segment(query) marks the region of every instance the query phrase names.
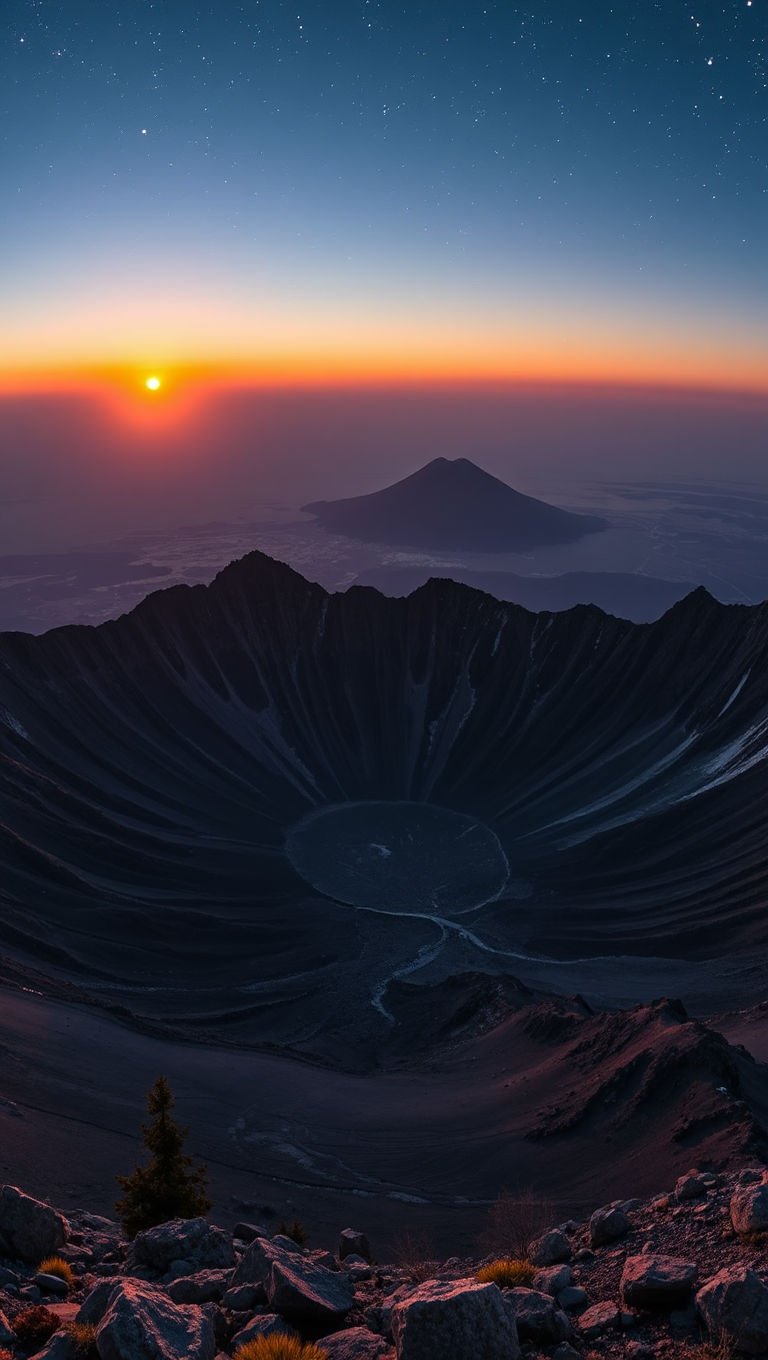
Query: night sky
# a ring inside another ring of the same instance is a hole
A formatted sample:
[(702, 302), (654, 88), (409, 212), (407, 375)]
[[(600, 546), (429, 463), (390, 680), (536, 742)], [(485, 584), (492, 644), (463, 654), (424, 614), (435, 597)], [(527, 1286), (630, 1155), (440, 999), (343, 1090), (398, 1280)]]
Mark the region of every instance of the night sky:
[(257, 380), (427, 376), (645, 381), (765, 390), (767, 369), (766, 301), (768, 265), (766, 40), (768, 0), (727, 3), (665, 3), (398, 4), (364, 0), (198, 5), (167, 0), (7, 0), (1, 76), (4, 109), (0, 350), (13, 382), (44, 382), (53, 370), (127, 364), (136, 376), (193, 363)]

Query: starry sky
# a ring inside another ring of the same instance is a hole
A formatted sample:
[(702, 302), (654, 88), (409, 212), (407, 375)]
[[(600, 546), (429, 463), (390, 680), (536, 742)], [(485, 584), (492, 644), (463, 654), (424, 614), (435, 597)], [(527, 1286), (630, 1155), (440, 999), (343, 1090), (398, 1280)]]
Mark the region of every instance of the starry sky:
[(137, 384), (148, 374), (211, 374), (235, 382), (451, 379), (655, 383), (764, 391), (768, 383), (768, 221), (766, 44), (768, 0), (660, 0), (466, 4), (386, 0), (222, 0), (212, 5), (156, 0), (5, 0), (1, 80), (3, 107), (0, 352), (9, 390), (115, 369)]

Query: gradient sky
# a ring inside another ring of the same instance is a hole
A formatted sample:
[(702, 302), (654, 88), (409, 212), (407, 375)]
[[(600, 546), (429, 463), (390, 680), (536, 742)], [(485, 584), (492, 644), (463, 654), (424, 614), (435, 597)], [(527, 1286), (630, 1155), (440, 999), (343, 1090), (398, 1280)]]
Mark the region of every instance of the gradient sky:
[(639, 3), (389, 3), (384, 0), (224, 0), (213, 6), (157, 0), (6, 0), (1, 79), (4, 108), (0, 349), (10, 390), (55, 368), (127, 365), (132, 380), (182, 364), (212, 365), (242, 381), (338, 376), (605, 379), (764, 389), (768, 388), (767, 0), (714, 3), (644, 0)]

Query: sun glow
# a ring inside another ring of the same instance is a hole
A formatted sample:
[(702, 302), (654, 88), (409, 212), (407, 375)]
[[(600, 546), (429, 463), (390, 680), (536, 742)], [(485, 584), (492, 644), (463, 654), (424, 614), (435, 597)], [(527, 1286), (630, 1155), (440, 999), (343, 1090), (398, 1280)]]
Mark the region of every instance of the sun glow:
[(161, 380), (156, 376), (152, 376), (146, 379), (145, 384), (146, 388), (153, 392), (157, 391), (161, 385)]

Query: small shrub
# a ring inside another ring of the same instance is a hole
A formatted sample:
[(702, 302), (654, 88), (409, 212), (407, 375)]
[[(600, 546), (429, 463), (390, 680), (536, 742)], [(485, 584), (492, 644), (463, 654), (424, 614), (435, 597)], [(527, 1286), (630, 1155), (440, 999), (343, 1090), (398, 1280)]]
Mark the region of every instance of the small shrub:
[(501, 1288), (529, 1287), (536, 1273), (536, 1268), (528, 1261), (510, 1258), (502, 1258), (483, 1267), (477, 1272), (476, 1278), (479, 1283), (495, 1283)]
[(309, 1239), (306, 1230), (296, 1217), (290, 1227), (286, 1226), (285, 1222), (281, 1219), (275, 1234), (287, 1237), (301, 1247), (306, 1247)]
[(159, 1076), (148, 1093), (147, 1106), (152, 1123), (142, 1126), (143, 1142), (152, 1156), (148, 1166), (136, 1166), (131, 1175), (116, 1178), (124, 1194), (115, 1207), (124, 1230), (131, 1240), (138, 1233), (175, 1218), (191, 1218), (205, 1215), (213, 1206), (207, 1195), (207, 1169), (204, 1165), (194, 1166), (192, 1157), (182, 1150), (189, 1130), (177, 1124), (171, 1115), (175, 1101), (165, 1076)]
[(64, 1325), (64, 1330), (73, 1342), (76, 1352), (80, 1360), (96, 1360), (98, 1353), (96, 1347), (96, 1327), (88, 1323), (79, 1323), (71, 1321)]
[(394, 1263), (406, 1272), (414, 1282), (423, 1282), (433, 1274), (430, 1263), (434, 1248), (431, 1237), (425, 1231), (406, 1228), (395, 1236), (393, 1247)]
[(513, 1194), (503, 1190), (490, 1209), (486, 1229), (481, 1240), (488, 1250), (512, 1259), (525, 1260), (529, 1258), (534, 1242), (551, 1227), (554, 1216), (553, 1204), (538, 1195), (531, 1187)]
[(75, 1281), (75, 1276), (68, 1262), (59, 1256), (50, 1256), (41, 1261), (38, 1267), (39, 1272), (59, 1278), (69, 1286), (73, 1285)]
[(303, 1343), (300, 1338), (276, 1334), (258, 1337), (241, 1346), (235, 1353), (235, 1360), (328, 1360), (328, 1353), (313, 1343)]
[(13, 1360), (13, 1356), (11, 1351), (5, 1348), (0, 1348), (0, 1360)]
[(736, 1346), (734, 1341), (724, 1333), (720, 1332), (692, 1347), (687, 1353), (689, 1360), (734, 1360), (736, 1353)]
[(57, 1316), (43, 1305), (35, 1305), (17, 1314), (13, 1321), (13, 1328), (19, 1341), (27, 1350), (34, 1351), (40, 1349), (60, 1326), (60, 1321)]

